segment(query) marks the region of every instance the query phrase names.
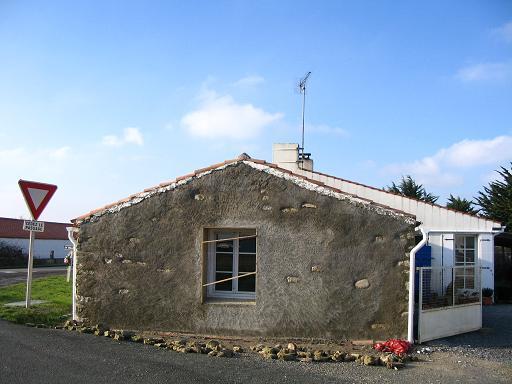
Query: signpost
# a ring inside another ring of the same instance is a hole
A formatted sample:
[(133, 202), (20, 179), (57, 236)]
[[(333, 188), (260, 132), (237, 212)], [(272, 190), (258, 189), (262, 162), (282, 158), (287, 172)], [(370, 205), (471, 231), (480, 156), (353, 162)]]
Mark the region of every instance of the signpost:
[(30, 308), (31, 296), (32, 269), (33, 267), (33, 249), (35, 238), (35, 232), (44, 232), (44, 223), (36, 221), (37, 220), (57, 189), (56, 185), (42, 183), (23, 180), (19, 180), (18, 184), (24, 197), (32, 216), (32, 221), (28, 220), (24, 221), (23, 229), (29, 231), (30, 231), (29, 246), (29, 254), (27, 278), (26, 301), (26, 308)]

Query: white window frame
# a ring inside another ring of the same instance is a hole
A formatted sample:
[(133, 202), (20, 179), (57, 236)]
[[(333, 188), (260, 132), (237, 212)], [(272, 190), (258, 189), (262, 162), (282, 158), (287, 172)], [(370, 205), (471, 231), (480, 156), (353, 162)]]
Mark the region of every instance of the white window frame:
[[(476, 273), (478, 265), (478, 246), (479, 236), (475, 234), (455, 234), (454, 239), (454, 261), (453, 265), (456, 267), (463, 267), (463, 274), (455, 277), (463, 277), (463, 289), (473, 289), (476, 285)], [(468, 249), (466, 245), (466, 239), (470, 237), (474, 238), (474, 244), (472, 249)], [(468, 262), (466, 253), (468, 250), (473, 251), (474, 255), (473, 262)], [(459, 251), (462, 250), (464, 254), (464, 258), (462, 262), (457, 262), (457, 251)], [(461, 238), (461, 236), (464, 240), (464, 244), (463, 249), (457, 248), (457, 238)], [(473, 286), (468, 288), (467, 283), (468, 277), (473, 277)], [(473, 275), (467, 274), (467, 268), (473, 268)]]
[[(207, 286), (207, 298), (213, 298), (237, 299), (246, 300), (255, 300), (256, 296), (256, 291), (252, 292), (238, 291), (238, 278), (232, 280), (232, 291), (217, 291), (215, 288), (216, 284), (214, 284)], [(215, 241), (215, 235), (219, 233), (223, 233), (229, 238), (235, 238), (233, 241), (233, 277), (238, 276), (239, 264), (239, 241), (240, 233), (235, 229), (208, 229), (208, 241)], [(212, 242), (208, 244), (207, 257), (207, 284), (216, 281), (216, 242)], [(257, 264), (257, 248), (256, 246), (255, 256)]]

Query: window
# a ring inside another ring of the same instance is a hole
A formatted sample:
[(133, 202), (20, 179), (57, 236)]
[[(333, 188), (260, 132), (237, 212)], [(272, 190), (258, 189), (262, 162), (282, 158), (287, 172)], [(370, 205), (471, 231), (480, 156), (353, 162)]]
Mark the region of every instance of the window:
[(208, 252), (207, 261), (208, 265), (207, 284), (207, 296), (218, 298), (255, 299), (256, 267), (256, 237), (255, 230), (229, 230), (211, 229), (208, 235)]
[(455, 288), (474, 289), (475, 285), (475, 262), (477, 259), (476, 249), (477, 241), (477, 236), (457, 235), (455, 238), (455, 267), (462, 267), (455, 269)]

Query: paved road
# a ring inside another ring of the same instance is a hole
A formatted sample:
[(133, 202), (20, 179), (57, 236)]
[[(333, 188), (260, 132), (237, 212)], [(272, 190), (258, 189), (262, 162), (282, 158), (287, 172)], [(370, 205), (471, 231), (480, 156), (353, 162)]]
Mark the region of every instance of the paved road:
[(205, 355), (181, 354), (131, 342), (117, 342), (107, 338), (61, 330), (31, 328), (0, 321), (0, 383), (64, 383), (68, 384), (93, 383), (123, 384), (138, 383), (241, 383), (245, 384), (286, 383), (419, 383), (453, 383), (457, 382), (492, 383), (509, 383), (508, 378), (512, 377), (512, 367), (507, 364), (501, 364), (441, 353), (427, 362), (411, 363), (402, 371), (388, 370), (382, 367), (367, 367), (352, 363), (304, 363), (263, 360), (257, 356), (244, 354), (236, 358), (213, 358)]
[[(23, 282), (26, 282), (27, 274), (27, 268), (18, 268), (16, 269), (0, 269), (0, 287)], [(33, 268), (33, 278), (38, 278), (59, 275), (66, 275), (66, 267), (44, 267), (42, 268)]]

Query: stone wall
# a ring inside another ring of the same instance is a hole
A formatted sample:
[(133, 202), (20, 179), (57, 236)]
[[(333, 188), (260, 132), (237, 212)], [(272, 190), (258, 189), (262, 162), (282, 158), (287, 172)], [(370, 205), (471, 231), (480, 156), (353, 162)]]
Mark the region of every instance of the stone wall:
[[(414, 244), (413, 225), (402, 217), (382, 214), (363, 205), (326, 196), (300, 187), (290, 182), (240, 163), (191, 181), (187, 184), (152, 197), (132, 206), (81, 223), (78, 250), (78, 313), (87, 323), (103, 323), (115, 328), (191, 332), (207, 334), (258, 335), (286, 337), (369, 338), (404, 337), (407, 332), (407, 315), (408, 252)], [(251, 303), (232, 302), (228, 304), (202, 301), (204, 276), (202, 246), (205, 228), (223, 228), (254, 228), (257, 232), (257, 256), (256, 301)]]

